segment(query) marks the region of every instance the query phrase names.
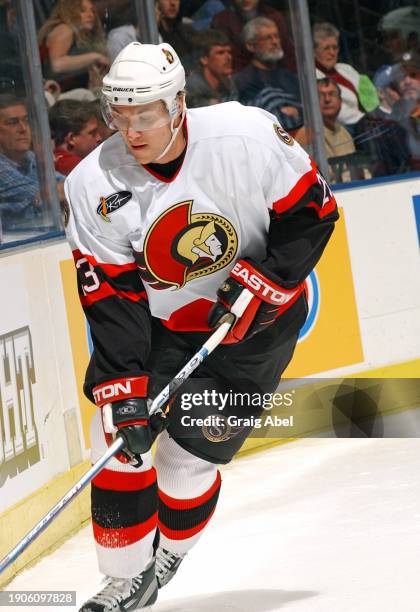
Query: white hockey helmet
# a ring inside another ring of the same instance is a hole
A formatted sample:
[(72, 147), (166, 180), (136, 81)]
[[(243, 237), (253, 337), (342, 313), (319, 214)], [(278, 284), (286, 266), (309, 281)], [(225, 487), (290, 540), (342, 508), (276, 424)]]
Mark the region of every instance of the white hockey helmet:
[(102, 92), (102, 110), (107, 124), (112, 128), (116, 128), (112, 120), (111, 106), (130, 106), (142, 105), (161, 100), (165, 103), (171, 120), (175, 117), (179, 109), (177, 101), (177, 94), (185, 89), (185, 71), (175, 50), (167, 43), (155, 45), (132, 42), (125, 47), (116, 57), (103, 81)]

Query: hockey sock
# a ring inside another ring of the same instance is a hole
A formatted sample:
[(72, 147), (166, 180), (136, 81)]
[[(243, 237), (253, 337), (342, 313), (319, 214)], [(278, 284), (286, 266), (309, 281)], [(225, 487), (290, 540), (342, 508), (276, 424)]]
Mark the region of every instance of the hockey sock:
[(116, 471), (104, 468), (93, 480), (91, 492), (92, 506), (92, 520), (100, 571), (105, 574), (115, 577), (130, 578), (141, 572), (153, 556), (153, 544), (157, 523), (157, 494), (156, 471), (152, 466), (144, 470)]
[(215, 465), (196, 457), (182, 448), (164, 432), (159, 438), (155, 461), (158, 474), (159, 513), (160, 543), (161, 547), (175, 553), (185, 553), (197, 542), (215, 510), (221, 486), (221, 476)]
[(199, 497), (187, 499), (179, 499), (168, 496), (163, 491), (159, 489), (159, 526), (161, 534), (160, 545), (164, 548), (173, 552), (181, 553), (186, 552), (196, 543), (215, 510), (220, 490), (221, 481), (220, 472), (217, 472), (217, 476), (215, 481), (208, 491)]

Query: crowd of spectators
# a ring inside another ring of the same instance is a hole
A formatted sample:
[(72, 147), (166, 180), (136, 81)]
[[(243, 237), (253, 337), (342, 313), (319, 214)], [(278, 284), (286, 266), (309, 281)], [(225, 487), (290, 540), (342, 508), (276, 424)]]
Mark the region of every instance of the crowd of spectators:
[[(370, 20), (375, 13), (376, 39), (364, 41), (364, 48), (370, 50), (369, 57), (361, 53), (362, 29), (357, 45), (343, 22), (346, 13), (330, 3), (308, 0), (313, 19), (312, 29), (316, 76), (330, 178), (334, 183), (420, 170), (420, 8), (405, 2), (384, 2), (383, 9), (372, 9), (370, 0), (363, 0)], [(310, 152), (314, 134), (306, 123), (295, 54), (287, 3), (259, 0), (155, 0), (155, 11), (160, 41), (168, 42), (175, 48), (187, 70), (187, 105), (191, 108), (232, 101), (260, 107), (272, 113), (300, 144)], [(63, 177), (111, 133), (102, 120), (98, 101), (102, 78), (120, 50), (133, 41), (141, 41), (134, 0), (33, 0), (38, 5), (38, 42), (49, 116), (58, 190), (61, 198)], [(0, 212), (3, 228), (11, 229), (40, 215), (42, 204), (27, 112), (14, 4), (11, 0), (0, 0), (0, 173)], [(41, 6), (48, 13), (41, 19)]]

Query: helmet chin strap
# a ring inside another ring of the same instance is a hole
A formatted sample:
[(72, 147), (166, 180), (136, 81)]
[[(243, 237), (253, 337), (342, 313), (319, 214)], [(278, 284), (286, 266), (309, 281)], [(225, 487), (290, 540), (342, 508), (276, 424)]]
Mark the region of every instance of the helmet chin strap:
[(171, 136), (170, 140), (162, 152), (155, 160), (156, 161), (162, 158), (169, 150), (173, 144), (176, 138), (179, 131), (182, 127), (184, 122), (186, 111), (185, 104), (184, 102), (179, 126), (176, 128), (174, 128), (174, 124), (177, 117), (172, 117), (170, 124)]

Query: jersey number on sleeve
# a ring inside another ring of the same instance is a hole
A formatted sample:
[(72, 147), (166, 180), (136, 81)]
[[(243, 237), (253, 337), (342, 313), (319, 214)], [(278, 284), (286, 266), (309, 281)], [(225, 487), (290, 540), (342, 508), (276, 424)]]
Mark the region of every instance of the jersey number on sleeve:
[(96, 291), (100, 286), (100, 280), (93, 267), (86, 258), (79, 258), (76, 263), (76, 267), (83, 275), (86, 282), (81, 284), (84, 295)]
[(323, 189), (323, 201), (321, 207), (321, 208), (331, 200), (333, 196), (330, 188), (328, 184), (322, 175), (318, 172), (317, 173), (317, 178), (318, 182), (321, 186)]

